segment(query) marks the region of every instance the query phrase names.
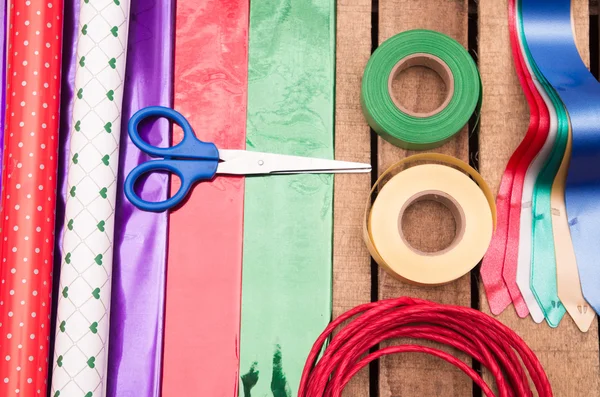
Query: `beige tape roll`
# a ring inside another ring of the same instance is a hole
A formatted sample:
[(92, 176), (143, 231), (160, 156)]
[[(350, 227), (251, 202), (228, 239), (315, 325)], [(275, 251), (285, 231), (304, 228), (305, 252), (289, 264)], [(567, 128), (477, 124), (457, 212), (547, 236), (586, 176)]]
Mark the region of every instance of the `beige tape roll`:
[[(417, 154), (397, 163), (384, 172), (375, 184), (371, 192), (371, 197), (377, 192), (375, 200), (369, 200), (366, 207), (363, 231), (366, 244), (375, 261), (395, 277), (412, 284), (423, 285), (440, 285), (448, 283), (459, 278), (474, 268), (483, 257), (489, 245), (495, 225), (495, 206), (493, 194), (481, 176), (470, 166), (454, 157), (438, 154)], [(437, 201), (446, 206), (454, 216), (456, 225), (456, 235), (453, 242), (444, 250), (432, 253), (421, 252), (408, 243), (402, 231), (402, 218), (407, 208), (414, 203), (424, 200)], [(410, 163), (429, 162), (407, 168)]]

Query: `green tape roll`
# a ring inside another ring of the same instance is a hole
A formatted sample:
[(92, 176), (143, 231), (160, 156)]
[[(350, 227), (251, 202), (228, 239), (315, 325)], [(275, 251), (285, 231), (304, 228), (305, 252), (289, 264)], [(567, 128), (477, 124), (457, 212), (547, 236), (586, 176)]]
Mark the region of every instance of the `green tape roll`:
[[(465, 126), (474, 112), (479, 102), (481, 94), (481, 85), (478, 71), (475, 62), (462, 45), (453, 39), (438, 32), (426, 30), (411, 30), (396, 35), (387, 40), (373, 53), (364, 72), (361, 93), (361, 102), (364, 114), (370, 126), (383, 138), (395, 145), (406, 149), (419, 150), (431, 149), (442, 145)], [(445, 82), (448, 94), (446, 100), (434, 111), (426, 113), (413, 112), (403, 107), (391, 92), (391, 84), (395, 76), (402, 71), (413, 66), (424, 66), (436, 71)]]

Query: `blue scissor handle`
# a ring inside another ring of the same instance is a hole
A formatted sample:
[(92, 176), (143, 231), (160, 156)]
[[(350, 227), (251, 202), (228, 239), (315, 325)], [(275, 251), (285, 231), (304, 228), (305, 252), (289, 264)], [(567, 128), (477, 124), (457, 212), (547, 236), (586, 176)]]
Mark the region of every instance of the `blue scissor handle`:
[[(210, 160), (204, 161), (176, 160), (150, 160), (135, 167), (128, 175), (125, 181), (124, 190), (126, 196), (130, 202), (140, 209), (147, 211), (159, 212), (167, 210), (176, 206), (182, 202), (187, 195), (194, 184), (202, 180), (209, 180), (213, 178), (216, 173), (218, 162)], [(165, 170), (177, 175), (181, 181), (181, 185), (178, 191), (168, 199), (160, 202), (152, 202), (142, 199), (135, 191), (135, 183), (142, 175), (159, 170)]]
[[(128, 124), (128, 133), (133, 143), (142, 151), (154, 157), (190, 159), (207, 160), (219, 161), (219, 153), (217, 147), (212, 143), (203, 142), (196, 137), (191, 126), (185, 117), (177, 111), (166, 107), (158, 106), (149, 106), (138, 111), (132, 116)], [(157, 117), (164, 117), (179, 125), (183, 131), (183, 138), (181, 142), (174, 146), (166, 148), (162, 148), (151, 145), (144, 141), (140, 136), (138, 129), (140, 122), (147, 118), (155, 118)]]

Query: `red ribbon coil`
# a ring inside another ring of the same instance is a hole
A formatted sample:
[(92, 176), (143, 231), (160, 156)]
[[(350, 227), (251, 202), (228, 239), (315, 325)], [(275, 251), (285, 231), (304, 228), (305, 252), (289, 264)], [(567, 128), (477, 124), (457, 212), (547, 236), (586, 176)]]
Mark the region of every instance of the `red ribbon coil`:
[[(500, 322), (474, 309), (456, 306), (443, 305), (424, 300), (402, 297), (362, 305), (350, 310), (333, 321), (317, 339), (308, 357), (301, 380), (298, 397), (340, 397), (344, 388), (355, 374), (372, 361), (386, 355), (407, 352), (420, 352), (436, 356), (456, 366), (469, 376), (482, 390), (486, 397), (496, 396), (490, 386), (486, 384), (481, 375), (467, 364), (454, 356), (439, 349), (412, 344), (391, 346), (369, 353), (370, 349), (388, 339), (401, 338), (424, 339), (453, 347), (468, 354), (488, 369), (495, 379), (499, 397), (533, 396), (528, 379), (528, 373), (540, 397), (549, 397), (553, 395), (549, 381), (537, 357), (518, 335)], [(339, 325), (357, 315), (332, 338), (321, 359), (317, 360), (325, 343)]]

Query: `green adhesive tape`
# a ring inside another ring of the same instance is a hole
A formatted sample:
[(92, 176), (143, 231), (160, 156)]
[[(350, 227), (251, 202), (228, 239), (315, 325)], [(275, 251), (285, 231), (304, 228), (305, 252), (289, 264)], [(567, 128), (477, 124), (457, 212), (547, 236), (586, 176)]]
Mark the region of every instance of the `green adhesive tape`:
[[(396, 35), (385, 41), (373, 54), (368, 63), (363, 76), (361, 95), (361, 102), (364, 114), (370, 126), (383, 138), (395, 145), (406, 149), (423, 150), (434, 148), (442, 145), (465, 126), (474, 112), (480, 100), (481, 86), (478, 70), (471, 56), (460, 43), (442, 33), (426, 30), (411, 30)], [(439, 107), (431, 112), (421, 113), (407, 109), (395, 98), (391, 91), (393, 78), (404, 70), (415, 66), (423, 66), (431, 69), (440, 75), (446, 85), (447, 97)]]

